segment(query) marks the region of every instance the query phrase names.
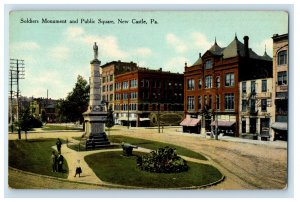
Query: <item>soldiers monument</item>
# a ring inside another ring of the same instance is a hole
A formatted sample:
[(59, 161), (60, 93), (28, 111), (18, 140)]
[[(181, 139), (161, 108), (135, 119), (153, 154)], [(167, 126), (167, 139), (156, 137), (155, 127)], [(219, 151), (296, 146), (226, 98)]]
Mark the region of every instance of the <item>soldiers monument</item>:
[(83, 113), (85, 124), (85, 131), (84, 136), (87, 137), (86, 144), (86, 149), (92, 149), (110, 145), (110, 143), (105, 132), (105, 124), (107, 117), (107, 110), (106, 103), (102, 100), (101, 91), (101, 84), (100, 67), (101, 61), (98, 60), (98, 47), (96, 41), (93, 47), (94, 53), (94, 59), (90, 63), (90, 70), (91, 74), (90, 81), (90, 94), (88, 110)]

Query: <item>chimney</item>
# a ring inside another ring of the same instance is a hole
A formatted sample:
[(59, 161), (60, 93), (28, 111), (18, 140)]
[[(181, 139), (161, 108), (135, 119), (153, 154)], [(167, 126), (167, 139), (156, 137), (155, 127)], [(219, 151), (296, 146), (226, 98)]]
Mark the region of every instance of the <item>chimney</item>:
[(249, 58), (249, 37), (248, 36), (244, 36), (243, 40), (244, 38), (244, 48), (245, 50), (244, 49), (245, 57)]
[(199, 53), (199, 58), (201, 58), (201, 53)]

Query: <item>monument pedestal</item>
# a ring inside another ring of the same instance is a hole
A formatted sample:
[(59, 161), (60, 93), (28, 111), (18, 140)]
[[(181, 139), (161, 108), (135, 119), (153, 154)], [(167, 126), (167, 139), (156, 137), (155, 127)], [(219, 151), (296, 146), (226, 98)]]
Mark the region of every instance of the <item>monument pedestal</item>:
[(104, 125), (106, 120), (107, 114), (107, 112), (98, 112), (88, 111), (84, 113), (83, 114), (85, 122), (85, 135), (87, 138), (85, 148), (86, 150), (91, 149), (100, 148), (105, 146), (110, 145), (110, 143), (105, 132), (104, 131)]

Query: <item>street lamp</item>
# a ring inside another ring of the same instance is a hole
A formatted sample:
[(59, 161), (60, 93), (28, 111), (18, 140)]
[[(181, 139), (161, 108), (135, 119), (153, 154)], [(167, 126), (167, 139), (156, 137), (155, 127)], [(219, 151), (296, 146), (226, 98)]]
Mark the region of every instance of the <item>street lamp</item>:
[(128, 111), (128, 130), (129, 128), (129, 106), (130, 96), (130, 92), (128, 92), (127, 95), (128, 103), (127, 107)]

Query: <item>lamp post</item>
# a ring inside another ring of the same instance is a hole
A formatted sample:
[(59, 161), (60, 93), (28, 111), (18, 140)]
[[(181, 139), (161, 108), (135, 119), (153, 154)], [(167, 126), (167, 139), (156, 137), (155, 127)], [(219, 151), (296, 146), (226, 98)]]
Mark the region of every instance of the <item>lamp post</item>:
[(129, 114), (130, 116), (129, 111), (129, 106), (130, 96), (130, 92), (127, 93), (128, 103), (127, 107), (128, 111), (128, 115), (127, 113), (128, 117), (128, 130), (129, 128), (129, 123), (130, 125), (129, 118)]

